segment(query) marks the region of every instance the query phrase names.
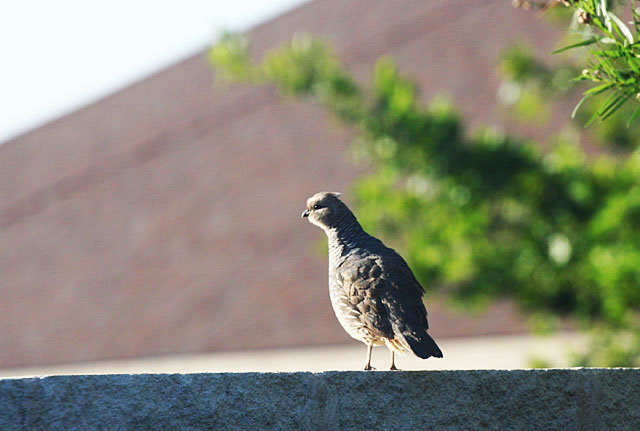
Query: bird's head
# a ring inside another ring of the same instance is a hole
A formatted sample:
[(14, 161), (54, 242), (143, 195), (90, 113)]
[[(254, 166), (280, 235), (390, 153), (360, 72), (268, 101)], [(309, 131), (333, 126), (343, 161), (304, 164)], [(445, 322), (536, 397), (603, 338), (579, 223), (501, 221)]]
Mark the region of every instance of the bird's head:
[(332, 192), (318, 192), (307, 200), (307, 205), (306, 210), (302, 213), (302, 217), (307, 217), (310, 222), (326, 230), (332, 228), (336, 227), (341, 223), (348, 219), (355, 218), (348, 207), (339, 199), (340, 193)]

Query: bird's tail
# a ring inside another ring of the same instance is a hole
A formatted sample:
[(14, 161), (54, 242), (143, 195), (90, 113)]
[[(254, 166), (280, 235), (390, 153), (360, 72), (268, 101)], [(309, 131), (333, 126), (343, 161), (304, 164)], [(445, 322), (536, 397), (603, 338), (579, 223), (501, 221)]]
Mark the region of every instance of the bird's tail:
[(405, 341), (414, 353), (419, 357), (423, 359), (426, 359), (430, 357), (442, 358), (443, 355), (433, 338), (424, 330), (416, 332), (412, 331), (403, 331), (402, 335)]

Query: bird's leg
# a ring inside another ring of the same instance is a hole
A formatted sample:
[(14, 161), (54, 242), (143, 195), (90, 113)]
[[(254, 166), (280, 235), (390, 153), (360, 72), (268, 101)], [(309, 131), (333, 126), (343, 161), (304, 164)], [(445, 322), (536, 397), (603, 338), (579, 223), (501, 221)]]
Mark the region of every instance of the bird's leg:
[(372, 350), (373, 345), (372, 344), (368, 344), (370, 345), (367, 345), (368, 350), (367, 351), (367, 360), (366, 364), (364, 368), (365, 371), (371, 370), (375, 370), (375, 368), (371, 367), (370, 362), (371, 362)]
[(390, 370), (393, 371), (398, 370), (395, 365), (395, 353), (392, 349), (391, 351), (391, 361)]

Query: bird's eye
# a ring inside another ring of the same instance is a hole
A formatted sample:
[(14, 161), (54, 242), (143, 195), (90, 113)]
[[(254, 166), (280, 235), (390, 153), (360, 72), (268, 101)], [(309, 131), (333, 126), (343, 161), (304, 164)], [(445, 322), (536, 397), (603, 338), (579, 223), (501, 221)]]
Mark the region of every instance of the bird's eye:
[(314, 210), (318, 210), (318, 209), (322, 208), (322, 206), (318, 204), (315, 204), (313, 207)]

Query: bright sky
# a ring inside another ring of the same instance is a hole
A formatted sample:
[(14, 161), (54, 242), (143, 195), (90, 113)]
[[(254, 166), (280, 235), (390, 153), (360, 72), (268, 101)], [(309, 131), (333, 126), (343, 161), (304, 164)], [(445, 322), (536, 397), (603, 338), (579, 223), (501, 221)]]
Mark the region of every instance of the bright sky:
[(61, 116), (178, 61), (206, 47), (224, 30), (243, 30), (280, 14), (307, 0), (112, 0), (108, 1), (86, 0), (28, 0), (24, 1), (5, 1), (0, 8), (0, 143), (28, 130)]

